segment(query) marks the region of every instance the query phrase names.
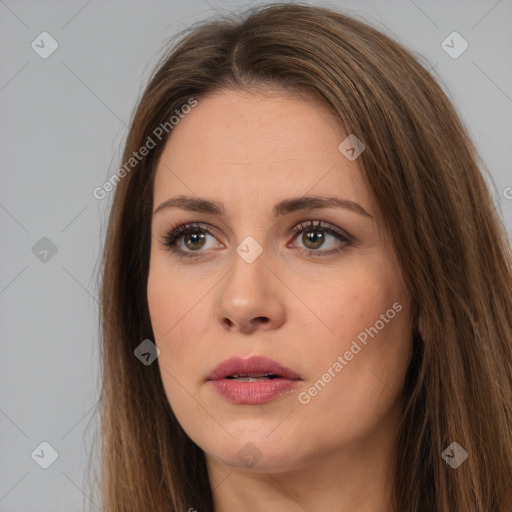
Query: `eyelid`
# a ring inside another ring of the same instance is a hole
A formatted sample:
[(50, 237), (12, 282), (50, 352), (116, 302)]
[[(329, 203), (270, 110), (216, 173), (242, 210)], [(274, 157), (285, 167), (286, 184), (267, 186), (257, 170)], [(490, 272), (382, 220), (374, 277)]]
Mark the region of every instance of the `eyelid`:
[(292, 230), (292, 234), (294, 235), (308, 229), (314, 229), (314, 228), (326, 231), (338, 235), (342, 238), (346, 239), (347, 241), (354, 242), (355, 238), (344, 230), (328, 222), (321, 220), (306, 220), (298, 223)]
[(169, 250), (179, 256), (186, 256), (190, 255), (191, 257), (200, 256), (199, 252), (195, 255), (193, 251), (187, 251), (185, 252), (174, 247), (175, 242), (181, 238), (185, 234), (192, 232), (201, 231), (217, 238), (215, 235), (215, 228), (209, 224), (198, 222), (191, 222), (189, 223), (179, 224), (165, 232), (159, 241), (163, 245), (165, 249)]

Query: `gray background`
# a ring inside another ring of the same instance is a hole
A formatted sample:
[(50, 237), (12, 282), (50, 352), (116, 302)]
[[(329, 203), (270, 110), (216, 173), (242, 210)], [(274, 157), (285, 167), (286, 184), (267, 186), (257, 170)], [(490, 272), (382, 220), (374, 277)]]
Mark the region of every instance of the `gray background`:
[[(92, 439), (99, 425), (96, 405), (99, 387), (98, 334), (98, 265), (112, 193), (102, 200), (95, 199), (91, 193), (119, 168), (122, 144), (134, 105), (166, 39), (183, 28), (218, 11), (241, 10), (248, 4), (217, 0), (157, 1), (0, 1), (0, 132), (1, 156), (0, 223), (3, 240), (0, 273), (1, 334), (0, 381), (0, 512), (100, 510), (84, 479)], [(510, 136), (512, 132), (512, 0), (451, 1), (396, 0), (383, 2), (341, 0), (322, 4), (358, 14), (425, 57), (466, 124), (493, 178), (492, 191), (510, 235), (512, 228), (512, 178), (510, 170)], [(470, 44), (458, 59), (450, 58), (440, 43), (455, 30)], [(30, 46), (46, 30), (60, 45), (53, 54), (44, 60)], [(37, 447), (46, 440), (59, 454), (49, 469), (43, 469), (30, 457), (36, 448), (37, 460), (50, 460), (50, 451)], [(42, 252), (50, 243), (58, 250), (55, 254)]]

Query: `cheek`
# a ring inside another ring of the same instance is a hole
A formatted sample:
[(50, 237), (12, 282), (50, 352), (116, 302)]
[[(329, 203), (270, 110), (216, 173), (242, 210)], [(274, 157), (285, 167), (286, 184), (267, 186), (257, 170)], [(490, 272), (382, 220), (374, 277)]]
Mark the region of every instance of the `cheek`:
[(337, 345), (342, 346), (342, 342), (351, 340), (367, 328), (374, 325), (379, 319), (381, 314), (385, 314), (397, 300), (403, 307), (404, 295), (403, 288), (398, 276), (390, 266), (385, 264), (377, 258), (369, 264), (352, 265), (335, 279), (325, 281), (323, 287), (315, 290), (316, 296), (316, 303), (322, 305), (318, 315), (325, 325), (336, 338)]
[[(392, 321), (373, 338), (369, 337), (366, 345), (351, 337), (339, 339), (337, 345), (330, 346), (319, 358), (313, 350), (308, 357), (314, 367), (300, 400), (298, 411), (302, 420), (300, 428), (304, 437), (314, 437), (317, 445), (328, 451), (335, 447), (361, 441), (381, 429), (386, 430), (393, 421), (392, 416), (397, 413), (398, 401), (403, 384), (410, 352), (410, 344), (406, 330)], [(319, 431), (323, 432), (321, 440), (316, 435)]]
[(147, 285), (147, 297), (150, 316), (155, 337), (163, 344), (168, 344), (167, 340), (172, 338), (176, 339), (176, 332), (186, 324), (196, 325), (191, 319), (191, 313), (196, 321), (200, 317), (204, 301), (201, 301), (205, 293), (204, 283), (194, 281), (185, 277), (164, 257), (156, 255), (151, 262)]
[(374, 421), (386, 414), (400, 392), (410, 356), (410, 313), (406, 295), (398, 274), (391, 265), (378, 262), (372, 265), (355, 267), (321, 291), (316, 291), (317, 304), (323, 304), (317, 315), (321, 321), (315, 324), (322, 334), (317, 337), (318, 343), (308, 351), (307, 356), (311, 370), (308, 376), (312, 396), (308, 406), (321, 417), (328, 411), (333, 421), (333, 436), (342, 422), (350, 430), (349, 424), (364, 426), (373, 425)]
[(206, 286), (204, 282), (190, 279), (176, 271), (168, 262), (155, 261), (149, 272), (147, 288), (148, 307), (156, 344), (160, 350), (158, 361), (166, 389), (172, 387), (177, 381), (184, 384), (191, 379), (190, 368), (194, 361), (201, 361), (204, 357), (202, 340), (206, 339), (208, 327), (212, 325), (212, 318), (209, 312), (206, 294), (210, 286)]
[(169, 314), (170, 309), (169, 304), (175, 304), (175, 294), (170, 286), (166, 286), (165, 281), (159, 278), (158, 273), (154, 272), (150, 272), (148, 279), (147, 295), (149, 311), (152, 325), (157, 344), (161, 341), (165, 334), (172, 326), (173, 319)]
[[(182, 291), (185, 284), (180, 282), (180, 278), (173, 272), (172, 277), (166, 268), (154, 265), (149, 274), (148, 279), (147, 293), (150, 316), (156, 344), (160, 351), (157, 361), (165, 393), (169, 403), (180, 423), (188, 425), (188, 432), (198, 421), (202, 424), (209, 419), (197, 401), (193, 399), (196, 391), (191, 384), (191, 361), (200, 360), (201, 354), (193, 353), (199, 350), (201, 345), (198, 341), (204, 334), (199, 319), (204, 317), (201, 310), (201, 304), (193, 291), (190, 287), (185, 287), (188, 291), (185, 295)], [(197, 343), (189, 343), (189, 339), (194, 339)]]

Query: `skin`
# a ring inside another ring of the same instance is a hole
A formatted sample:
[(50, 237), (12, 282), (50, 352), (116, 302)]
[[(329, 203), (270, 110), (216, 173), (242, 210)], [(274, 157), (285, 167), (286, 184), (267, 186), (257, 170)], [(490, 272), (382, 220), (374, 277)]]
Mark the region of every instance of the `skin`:
[[(166, 144), (155, 175), (153, 209), (172, 196), (189, 195), (223, 202), (225, 217), (168, 207), (153, 215), (150, 266), (147, 289), (152, 326), (160, 355), (157, 359), (167, 397), (180, 424), (194, 442), (205, 452), (216, 512), (284, 510), (288, 511), (389, 512), (389, 473), (395, 451), (394, 438), (400, 413), (398, 401), (410, 355), (410, 310), (394, 254), (385, 246), (382, 225), (374, 209), (357, 160), (349, 161), (337, 147), (346, 137), (332, 113), (315, 100), (272, 91), (265, 93), (225, 90), (199, 99), (197, 106), (175, 126)], [(302, 379), (294, 391), (260, 405), (236, 405), (215, 392), (206, 378), (219, 363), (232, 356), (247, 357), (255, 354), (267, 356), (297, 372)], [(325, 374), (365, 328), (372, 327), (395, 302), (403, 308), (361, 349), (306, 405), (297, 399)], [(306, 195), (340, 197), (360, 204), (370, 217), (345, 208), (327, 208), (296, 211), (274, 219), (272, 209), (278, 201)], [(200, 223), (211, 229), (203, 244), (185, 234), (175, 244), (184, 251), (201, 253), (197, 259), (180, 258), (161, 242), (167, 232), (185, 223)], [(306, 235), (318, 233), (316, 226), (294, 236), (292, 229), (301, 222), (321, 220), (350, 234), (355, 240), (350, 246), (321, 229), (324, 245), (308, 241)], [(247, 236), (253, 237), (264, 251), (250, 264), (235, 251)], [(236, 454), (249, 441), (261, 458), (250, 468)], [(336, 247), (339, 253), (322, 257), (317, 254)], [(309, 256), (300, 249), (318, 251)]]

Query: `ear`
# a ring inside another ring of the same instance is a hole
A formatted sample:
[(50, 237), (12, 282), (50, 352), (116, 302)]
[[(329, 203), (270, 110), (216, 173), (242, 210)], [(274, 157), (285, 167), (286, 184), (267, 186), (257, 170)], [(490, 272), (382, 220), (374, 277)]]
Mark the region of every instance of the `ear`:
[(417, 316), (415, 321), (414, 324), (413, 332), (415, 332), (419, 333), (420, 337), (424, 340), (426, 339), (426, 333), (427, 331), (426, 326), (425, 319), (424, 315), (420, 312)]

